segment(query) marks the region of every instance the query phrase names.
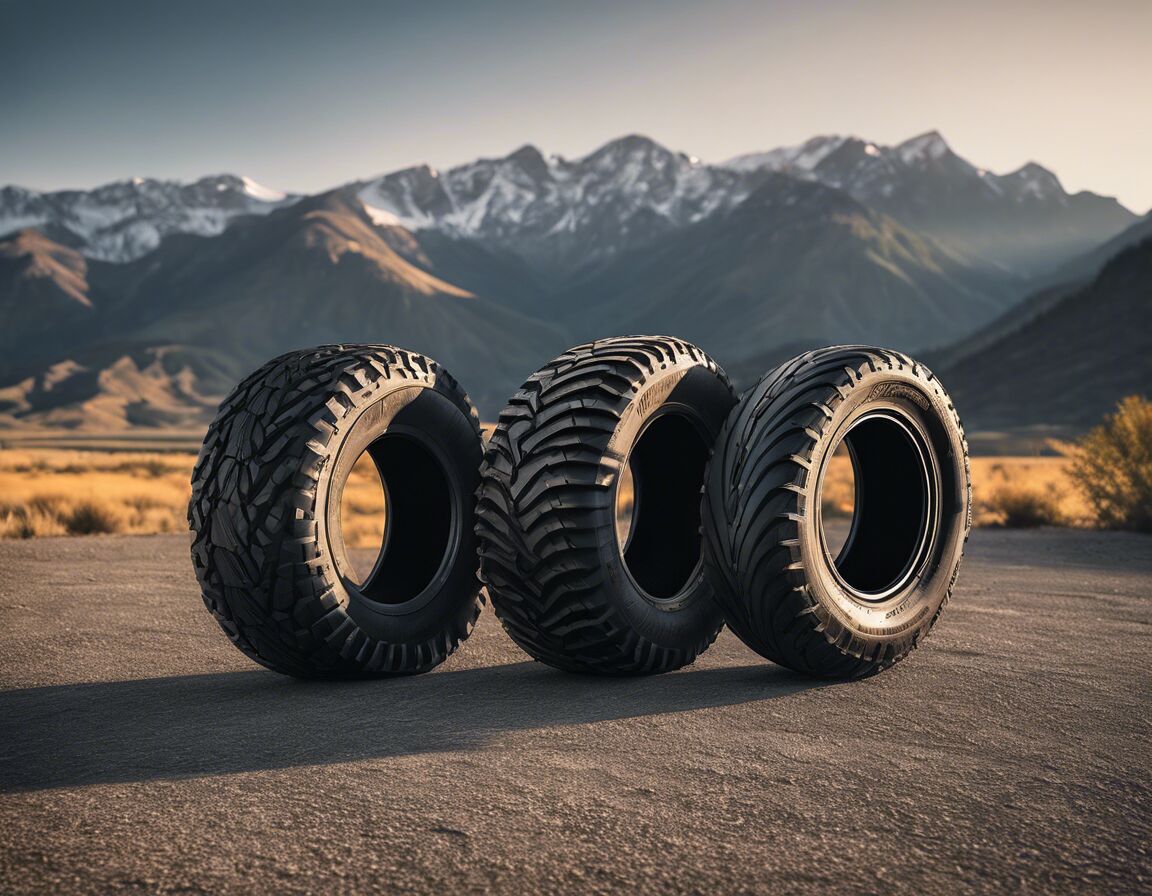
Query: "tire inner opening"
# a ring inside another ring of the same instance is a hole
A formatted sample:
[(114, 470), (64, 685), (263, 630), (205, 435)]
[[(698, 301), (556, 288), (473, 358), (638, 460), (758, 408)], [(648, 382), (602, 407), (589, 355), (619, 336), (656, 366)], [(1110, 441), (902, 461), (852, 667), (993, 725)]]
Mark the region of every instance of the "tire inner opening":
[(696, 426), (681, 414), (663, 414), (649, 424), (629, 454), (628, 476), (622, 476), (617, 489), (617, 536), (626, 567), (637, 585), (650, 596), (657, 599), (672, 598), (686, 586), (699, 566), (701, 554), (700, 515), (700, 495), (709, 448)]
[[(925, 449), (913, 431), (888, 413), (865, 416), (850, 428), (843, 439), (851, 459), (855, 484), (851, 526), (847, 538), (832, 561), (842, 581), (863, 597), (881, 596), (903, 586), (916, 569), (926, 547), (933, 498)], [(821, 536), (831, 560), (830, 539), (824, 528), (824, 507), (820, 511)]]
[[(380, 603), (394, 605), (413, 599), (426, 589), (436, 577), (451, 546), (453, 517), (451, 485), (441, 463), (425, 445), (415, 439), (400, 434), (385, 434), (370, 445), (357, 461), (341, 494), (340, 516), (342, 533), (354, 569), (340, 572), (363, 596)], [(368, 545), (378, 545), (374, 553), (355, 536), (364, 531), (380, 533), (381, 521), (374, 514), (378, 507), (364, 500), (363, 488), (350, 495), (356, 474), (370, 458), (383, 490), (383, 535), (368, 536)]]

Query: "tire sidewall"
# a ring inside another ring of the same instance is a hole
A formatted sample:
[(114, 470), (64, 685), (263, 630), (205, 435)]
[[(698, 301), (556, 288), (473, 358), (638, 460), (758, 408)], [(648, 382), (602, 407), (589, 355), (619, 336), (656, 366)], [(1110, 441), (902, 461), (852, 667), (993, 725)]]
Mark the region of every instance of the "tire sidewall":
[[(962, 433), (946, 396), (933, 381), (908, 370), (866, 371), (837, 405), (813, 451), (809, 478), (805, 490), (805, 511), (799, 526), (799, 549), (805, 584), (817, 605), (858, 641), (870, 644), (915, 640), (930, 627), (951, 589), (970, 523), (970, 509), (967, 456)], [(819, 488), (824, 468), (847, 429), (860, 417), (875, 410), (893, 412), (923, 437), (938, 490), (929, 544), (906, 584), (882, 600), (864, 601), (851, 594), (833, 571), (821, 537)]]
[[(457, 627), (469, 615), (479, 587), (472, 520), (482, 448), (469, 411), (453, 394), (432, 384), (410, 381), (386, 384), (382, 390), (367, 396), (342, 420), (326, 451), (327, 461), (317, 481), (315, 513), (318, 543), (321, 553), (318, 587), (331, 593), (360, 631), (370, 638), (390, 644), (419, 644)], [(334, 543), (330, 517), (340, 512), (334, 501), (334, 487), (372, 442), (388, 433), (413, 437), (435, 456), (448, 483), (452, 508), (452, 524), (444, 560), (429, 585), (413, 598), (398, 604), (384, 604), (367, 597), (339, 572), (348, 559)]]

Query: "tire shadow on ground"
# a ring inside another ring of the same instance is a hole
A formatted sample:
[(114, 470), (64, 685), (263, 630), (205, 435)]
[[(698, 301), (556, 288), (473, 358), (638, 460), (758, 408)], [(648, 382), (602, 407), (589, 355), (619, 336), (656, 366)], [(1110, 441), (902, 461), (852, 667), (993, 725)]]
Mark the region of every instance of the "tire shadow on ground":
[(514, 731), (584, 724), (781, 699), (834, 682), (813, 680), (767, 664), (686, 670), (664, 676), (616, 679), (566, 675), (531, 662), (446, 671), (411, 678), (352, 682), (300, 682), (261, 670), (29, 688), (0, 693), (0, 793), (94, 784), (134, 782), (338, 763), (363, 759), (482, 748), (491, 737)]

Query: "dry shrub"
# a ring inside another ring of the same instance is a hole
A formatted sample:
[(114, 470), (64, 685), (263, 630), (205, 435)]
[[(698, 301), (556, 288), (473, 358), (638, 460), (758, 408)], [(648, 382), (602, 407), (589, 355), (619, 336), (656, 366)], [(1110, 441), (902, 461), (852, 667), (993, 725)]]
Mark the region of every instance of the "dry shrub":
[(115, 532), (130, 534), (185, 531), (192, 454), (151, 454), (72, 449), (0, 449), (0, 538)]
[(971, 459), (973, 498), (973, 523), (977, 526), (1091, 525), (1093, 518), (1092, 509), (1067, 478), (1068, 458), (1055, 456), (999, 457), (976, 456)]
[(0, 509), (0, 538), (25, 538), (66, 535), (68, 529), (57, 516), (26, 507)]
[(121, 530), (125, 522), (123, 513), (109, 503), (103, 503), (92, 500), (80, 500), (63, 515), (63, 521), (70, 534), (82, 535), (115, 533)]
[(44, 473), (53, 471), (53, 467), (43, 458), (37, 458), (25, 463), (16, 463), (10, 466), (10, 471), (18, 473)]
[(1147, 532), (1152, 531), (1152, 403), (1140, 396), (1129, 396), (1120, 402), (1115, 413), (1106, 416), (1104, 422), (1079, 441), (1071, 450), (1072, 460), (1069, 474), (1083, 492), (1092, 506), (1099, 524), (1106, 527)]
[(1008, 528), (1028, 528), (1063, 525), (1069, 522), (1061, 509), (1062, 493), (1052, 482), (1043, 488), (1026, 485), (1003, 485), (982, 501), (981, 515), (986, 524), (998, 525)]

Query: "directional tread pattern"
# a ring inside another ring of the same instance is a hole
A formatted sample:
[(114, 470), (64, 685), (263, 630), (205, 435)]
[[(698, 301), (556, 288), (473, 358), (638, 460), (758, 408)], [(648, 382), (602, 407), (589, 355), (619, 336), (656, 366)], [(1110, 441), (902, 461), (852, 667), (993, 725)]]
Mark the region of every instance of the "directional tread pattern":
[[(743, 398), (724, 425), (709, 469), (702, 512), (705, 566), (729, 627), (750, 647), (772, 661), (804, 673), (837, 678), (856, 678), (875, 674), (895, 664), (914, 649), (940, 618), (958, 575), (962, 552), (956, 558), (942, 604), (926, 622), (902, 641), (868, 642), (846, 627), (813, 595), (800, 549), (800, 526), (807, 507), (813, 452), (829, 426), (836, 409), (866, 373), (899, 369), (917, 378), (925, 390), (941, 397), (962, 442), (966, 506), (971, 507), (971, 490), (967, 445), (953, 404), (932, 372), (902, 353), (865, 346), (833, 346), (800, 355), (765, 375)], [(965, 514), (964, 542), (970, 530), (970, 514)]]
[(533, 375), (513, 397), (501, 416), (485, 452), (477, 516), (482, 579), (487, 586), (497, 616), (512, 639), (536, 660), (566, 671), (605, 674), (647, 674), (671, 670), (688, 664), (714, 640), (721, 625), (700, 633), (690, 648), (674, 648), (648, 640), (630, 625), (613, 599), (613, 587), (598, 548), (607, 540), (615, 540), (613, 486), (599, 482), (603, 457), (622, 415), (644, 385), (663, 369), (689, 364), (703, 366), (727, 383), (727, 377), (708, 356), (689, 343), (666, 337), (621, 337), (585, 344), (568, 350)]
[(480, 437), (477, 413), (465, 393), (446, 371), (427, 357), (385, 345), (329, 345), (279, 356), (248, 376), (223, 402), (207, 434), (194, 469), (188, 519), (194, 534), (191, 557), (207, 608), (237, 648), (262, 666), (299, 677), (360, 677), (424, 672), (442, 662), (470, 633), (484, 603), (476, 581), (476, 595), (433, 637), (410, 643), (385, 643), (366, 635), (348, 615), (333, 589), (334, 572), (325, 550), (316, 511), (319, 478), (330, 463), (355, 411), (399, 387), (417, 385), (437, 389), (460, 407)]

